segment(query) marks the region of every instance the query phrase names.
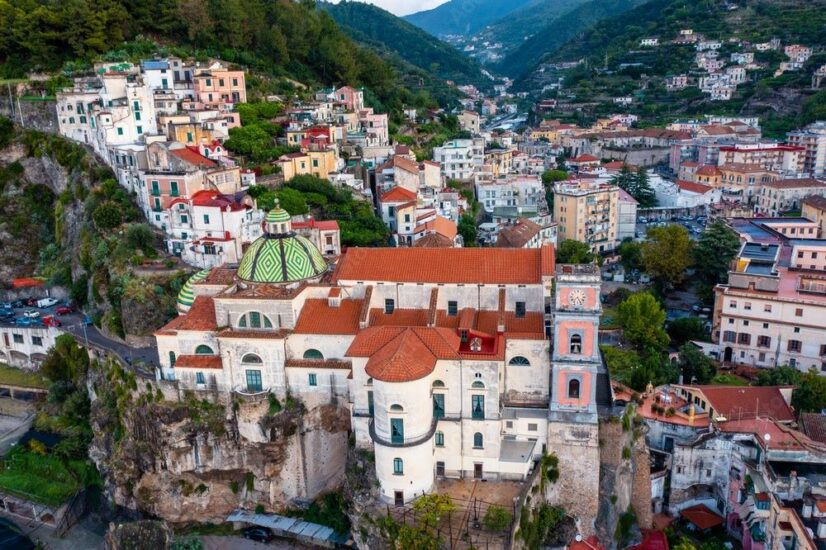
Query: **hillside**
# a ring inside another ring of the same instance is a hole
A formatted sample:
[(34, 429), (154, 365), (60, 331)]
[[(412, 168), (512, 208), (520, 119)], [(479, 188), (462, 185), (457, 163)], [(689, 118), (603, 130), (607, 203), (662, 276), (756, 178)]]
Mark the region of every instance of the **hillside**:
[(352, 39), (378, 53), (394, 64), (403, 61), (441, 78), (463, 83), (479, 84), (487, 80), (482, 74), (478, 64), (451, 46), (401, 18), (371, 4), (344, 1), (338, 4), (321, 3), (320, 7), (326, 10), (338, 24)]
[(551, 23), (586, 2), (588, 0), (531, 0), (528, 4), (510, 13), (501, 19), (490, 24), (478, 33), (478, 37), (482, 40), (502, 44), (503, 51), (507, 53), (520, 46), (528, 39), (534, 36)]
[(14, 3), (0, 2), (0, 26), (7, 31), (0, 43), (0, 77), (22, 77), (30, 70), (51, 71), (89, 67), (89, 63), (114, 50), (116, 57), (127, 58), (154, 53), (157, 43), (165, 45), (169, 54), (195, 55), (202, 58), (216, 57), (245, 66), (265, 75), (288, 78), (311, 84), (347, 84), (364, 86), (377, 96), (388, 109), (399, 109), (420, 99), (427, 103), (427, 94), (413, 94), (402, 87), (406, 81), (386, 62), (370, 50), (357, 44), (344, 33), (326, 11), (316, 9), (314, 1), (271, 0), (228, 0), (221, 2), (204, 2), (176, 0), (159, 0), (150, 4), (137, 0), (77, 0), (69, 3), (56, 0), (23, 0)]
[[(815, 92), (811, 87), (811, 73), (826, 62), (826, 55), (818, 50), (826, 41), (826, 0), (740, 0), (736, 2), (720, 0), (652, 0), (620, 15), (599, 22), (550, 53), (523, 74), (516, 87), (536, 92), (551, 78), (564, 77), (564, 84), (559, 96), (565, 102), (587, 105), (592, 117), (617, 110), (611, 99), (617, 96), (632, 96), (635, 103), (626, 109), (643, 116), (647, 124), (665, 123), (678, 116), (694, 116), (705, 113), (762, 117), (764, 133), (770, 136), (781, 136), (789, 129), (811, 121), (826, 103), (826, 91)], [(720, 41), (719, 57), (729, 67), (731, 54), (754, 52), (754, 63), (729, 100), (713, 101), (696, 87), (699, 79), (709, 73), (697, 67), (695, 45), (674, 43), (681, 29), (692, 29), (707, 39)], [(782, 61), (786, 60), (782, 47), (791, 43), (814, 47), (814, 54), (799, 69), (776, 76)], [(665, 85), (666, 76), (686, 74), (693, 84), (682, 90), (668, 92)], [(543, 64), (584, 59), (578, 68), (559, 72)], [(752, 44), (770, 41), (773, 37), (781, 41), (780, 50), (756, 51)], [(659, 38), (659, 47), (640, 47), (641, 38)]]
[(488, 25), (503, 18), (508, 14), (530, 3), (533, 0), (451, 0), (435, 8), (404, 16), (405, 20), (435, 36), (460, 35), (472, 35)]
[[(561, 47), (568, 41), (575, 38), (596, 23), (603, 20), (614, 21), (615, 17), (641, 4), (647, 0), (591, 0), (578, 6), (548, 22), (540, 28), (528, 39), (523, 41), (495, 66), (496, 70), (514, 78), (521, 77), (535, 69), (541, 60)], [(613, 29), (614, 34), (621, 27), (617, 27)]]

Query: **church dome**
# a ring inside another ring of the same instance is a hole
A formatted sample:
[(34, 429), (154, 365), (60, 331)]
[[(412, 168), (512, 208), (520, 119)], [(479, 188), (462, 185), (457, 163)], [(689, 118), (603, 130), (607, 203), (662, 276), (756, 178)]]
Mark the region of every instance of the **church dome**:
[(182, 287), (177, 297), (178, 308), (188, 309), (193, 303), (195, 299), (193, 284), (197, 282), (205, 279), (211, 270), (207, 269), (198, 272), (191, 276)]
[(237, 272), (238, 277), (244, 281), (255, 283), (283, 283), (294, 282), (317, 277), (323, 274), (328, 266), (321, 253), (310, 240), (293, 232), (290, 215), (276, 203), (275, 207), (267, 215), (264, 221), (264, 235), (253, 242), (244, 254)]

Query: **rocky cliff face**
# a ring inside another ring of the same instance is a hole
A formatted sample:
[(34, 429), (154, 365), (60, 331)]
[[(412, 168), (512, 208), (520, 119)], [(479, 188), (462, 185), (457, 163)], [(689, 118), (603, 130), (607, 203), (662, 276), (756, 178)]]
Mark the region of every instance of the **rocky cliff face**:
[(113, 504), (175, 522), (223, 521), (236, 508), (281, 511), (298, 501), (307, 501), (338, 486), (343, 478), (348, 439), (349, 417), (346, 409), (334, 404), (321, 404), (308, 408), (294, 401), (273, 415), (274, 408), (268, 400), (247, 401), (239, 398), (229, 402), (207, 402), (188, 394), (179, 401), (165, 400), (154, 382), (139, 382), (146, 387), (138, 388), (129, 374), (110, 367), (95, 371), (89, 385), (92, 398), (92, 423), (95, 434), (90, 453), (106, 481), (106, 491)]

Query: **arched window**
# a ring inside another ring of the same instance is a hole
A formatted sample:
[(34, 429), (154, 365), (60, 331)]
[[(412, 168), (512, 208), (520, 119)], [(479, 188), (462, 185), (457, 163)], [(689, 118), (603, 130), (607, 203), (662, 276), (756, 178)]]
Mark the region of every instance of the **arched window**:
[(244, 355), (242, 359), (242, 363), (249, 364), (261, 364), (263, 363), (262, 359), (258, 355), (251, 353)]
[(176, 358), (175, 352), (174, 351), (170, 351), (169, 354), (169, 358), (170, 366), (173, 367), (175, 366)]
[(484, 383), (480, 381), (477, 380), (472, 383), (471, 388), (476, 389), (484, 389), (485, 387)]
[(373, 383), (373, 378), (369, 376), (366, 382), (367, 385), (372, 385)]
[(568, 384), (568, 398), (575, 399), (580, 399), (580, 381), (577, 379), (571, 379)]
[(573, 334), (570, 338), (570, 353), (575, 354), (582, 354), (582, 339), (581, 335), (577, 334)]
[(393, 463), (393, 473), (396, 475), (403, 475), (404, 472), (403, 461), (402, 459), (397, 457), (398, 458), (394, 458)]
[(394, 404), (390, 406), (390, 411), (393, 412), (403, 412), (403, 410), (404, 410), (402, 406), (398, 404)]
[(196, 355), (213, 355), (214, 353), (213, 349), (209, 346), (205, 345), (200, 345), (196, 347), (195, 352)]
[(309, 360), (323, 360), (324, 358), (322, 353), (316, 349), (308, 349), (303, 353), (303, 358)]
[(440, 380), (436, 380), (432, 383), (432, 387), (437, 388), (444, 388), (445, 386), (444, 382)]
[(263, 315), (259, 312), (248, 312), (240, 317), (238, 323), (238, 328), (250, 328), (254, 329), (267, 328), (273, 328), (271, 321), (267, 316)]
[(530, 366), (530, 361), (526, 358), (522, 356), (515, 356), (509, 361), (509, 365), (516, 366)]
[(476, 449), (482, 449), (483, 447), (483, 435), (479, 432), (475, 432), (473, 438), (473, 447)]

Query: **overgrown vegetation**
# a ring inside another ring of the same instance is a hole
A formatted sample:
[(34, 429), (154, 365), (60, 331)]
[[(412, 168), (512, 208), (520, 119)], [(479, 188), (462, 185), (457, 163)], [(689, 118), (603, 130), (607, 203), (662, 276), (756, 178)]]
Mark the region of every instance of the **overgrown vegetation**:
[(553, 540), (557, 536), (557, 531), (565, 519), (566, 514), (563, 508), (543, 503), (531, 510), (526, 506), (522, 508), (519, 527), (519, 535), (524, 542), (526, 547), (530, 549), (538, 549), (543, 547), (548, 542)]

